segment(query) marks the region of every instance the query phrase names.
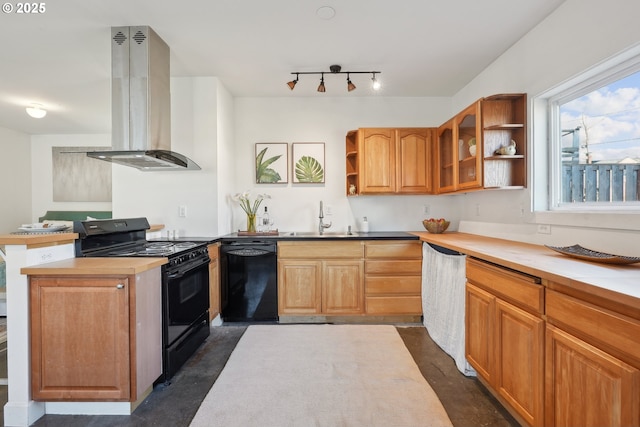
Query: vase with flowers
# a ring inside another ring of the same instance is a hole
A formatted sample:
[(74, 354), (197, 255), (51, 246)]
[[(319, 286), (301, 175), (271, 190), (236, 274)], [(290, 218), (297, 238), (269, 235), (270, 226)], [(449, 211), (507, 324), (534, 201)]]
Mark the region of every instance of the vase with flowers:
[(233, 199), (238, 202), (246, 214), (247, 218), (247, 232), (256, 232), (256, 218), (258, 209), (264, 199), (271, 197), (267, 194), (257, 194), (254, 200), (251, 202), (251, 195), (249, 191), (245, 191), (244, 193), (238, 193), (233, 196)]

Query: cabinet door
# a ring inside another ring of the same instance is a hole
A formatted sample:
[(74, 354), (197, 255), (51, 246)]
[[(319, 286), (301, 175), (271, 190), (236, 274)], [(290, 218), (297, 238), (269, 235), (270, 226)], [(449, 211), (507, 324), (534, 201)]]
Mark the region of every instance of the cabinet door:
[(495, 358), (494, 345), (494, 329), (495, 297), (489, 293), (474, 286), (467, 282), (466, 287), (466, 315), (465, 322), (466, 330), (465, 339), (466, 357), (469, 363), (475, 368), (477, 372), (491, 384), (495, 384), (494, 374), (495, 370), (494, 365)]
[(640, 426), (640, 371), (633, 367), (557, 328), (547, 324), (546, 337), (546, 394), (545, 425), (550, 427), (577, 426)]
[(320, 314), (321, 308), (322, 261), (307, 261), (303, 260), (287, 261), (282, 260), (278, 262), (278, 309), (279, 315), (302, 314)]
[(495, 378), (497, 391), (523, 418), (531, 426), (543, 426), (544, 390), (544, 355), (543, 351), (544, 339), (544, 321), (500, 299), (496, 299), (496, 330), (495, 334), (496, 356), (496, 367)]
[(396, 189), (396, 172), (395, 174), (396, 164), (395, 133), (394, 129), (380, 128), (382, 129), (362, 129), (359, 153), (360, 171), (360, 176), (361, 180), (359, 192), (362, 194), (369, 193), (394, 193)]
[(432, 129), (416, 128), (414, 129), (396, 129), (396, 153), (397, 163), (396, 180), (398, 193), (416, 193), (423, 194), (433, 192), (431, 159), (432, 141)]
[(31, 393), (34, 400), (54, 401), (59, 400), (130, 400), (129, 284), (127, 278), (97, 278), (33, 277), (30, 282), (31, 324)]
[(363, 262), (359, 260), (351, 261), (323, 261), (323, 282), (322, 305), (322, 312), (326, 314), (361, 314), (364, 310), (364, 299)]
[(456, 190), (457, 186), (457, 169), (454, 160), (458, 155), (458, 147), (453, 145), (454, 138), (453, 133), (454, 119), (451, 119), (437, 129), (436, 154), (436, 192), (441, 193), (452, 192)]
[[(454, 137), (457, 137), (458, 158), (456, 162), (457, 166), (457, 190), (465, 189), (478, 188), (482, 186), (482, 139), (480, 113), (480, 102), (476, 102), (458, 114), (455, 119)], [(473, 156), (469, 149), (469, 144), (474, 138), (476, 142), (476, 152)]]

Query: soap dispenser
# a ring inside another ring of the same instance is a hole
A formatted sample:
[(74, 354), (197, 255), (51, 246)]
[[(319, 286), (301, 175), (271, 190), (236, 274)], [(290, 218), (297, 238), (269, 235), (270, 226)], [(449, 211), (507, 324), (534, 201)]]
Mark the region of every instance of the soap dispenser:
[(361, 232), (364, 233), (368, 233), (369, 231), (369, 225), (367, 217), (363, 217), (363, 219), (361, 225)]

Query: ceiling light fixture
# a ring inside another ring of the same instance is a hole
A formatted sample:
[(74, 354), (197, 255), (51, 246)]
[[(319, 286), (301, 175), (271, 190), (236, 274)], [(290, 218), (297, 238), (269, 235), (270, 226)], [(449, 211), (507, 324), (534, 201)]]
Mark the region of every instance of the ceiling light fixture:
[(46, 116), (47, 112), (42, 106), (41, 104), (33, 103), (32, 104), (25, 108), (28, 115), (34, 118), (42, 118)]
[(296, 76), (295, 80), (293, 80), (287, 83), (287, 84), (291, 90), (293, 90), (298, 81), (298, 75), (296, 72)]
[(304, 74), (311, 75), (321, 75), (321, 81), (317, 91), (320, 92), (325, 92), (326, 90), (324, 82), (324, 74), (347, 74), (347, 90), (350, 92), (356, 89), (356, 85), (350, 80), (350, 74), (372, 74), (372, 88), (377, 91), (381, 86), (380, 82), (376, 78), (376, 74), (380, 74), (380, 71), (342, 71), (340, 65), (331, 65), (329, 73), (325, 71), (311, 72), (291, 72), (296, 76), (295, 80), (286, 83), (292, 91), (298, 82), (299, 76)]
[(324, 73), (322, 73), (321, 80), (321, 82), (319, 86), (318, 87), (317, 91), (320, 92), (325, 92), (326, 90), (324, 83)]
[(347, 73), (347, 88), (349, 92), (354, 90), (355, 89), (356, 89), (355, 83), (354, 85), (350, 79), (349, 73)]
[(372, 86), (373, 90), (379, 90), (381, 87), (381, 85), (379, 81), (377, 80), (375, 74), (376, 74), (374, 71), (372, 79)]

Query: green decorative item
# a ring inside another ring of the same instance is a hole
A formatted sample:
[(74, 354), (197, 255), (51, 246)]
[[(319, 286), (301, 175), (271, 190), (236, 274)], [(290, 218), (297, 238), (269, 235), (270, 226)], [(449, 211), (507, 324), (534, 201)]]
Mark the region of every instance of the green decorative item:
[(274, 156), (264, 160), (264, 157), (268, 149), (268, 147), (261, 150), (256, 157), (256, 183), (277, 183), (282, 179), (279, 173), (275, 170), (269, 167), (273, 163), (279, 159), (281, 155)]
[(256, 214), (253, 214), (247, 213), (247, 232), (256, 232)]
[(298, 181), (308, 183), (320, 183), (324, 182), (324, 171), (322, 165), (314, 158), (310, 156), (302, 156), (295, 166), (295, 174)]

